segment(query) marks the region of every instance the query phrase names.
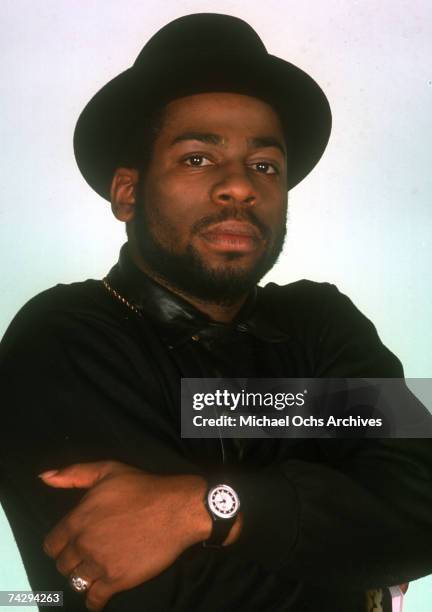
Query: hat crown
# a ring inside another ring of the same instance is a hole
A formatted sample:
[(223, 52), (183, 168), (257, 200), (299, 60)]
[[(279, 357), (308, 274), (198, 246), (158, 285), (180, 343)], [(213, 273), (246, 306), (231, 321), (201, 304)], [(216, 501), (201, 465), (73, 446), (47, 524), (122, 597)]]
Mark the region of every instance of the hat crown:
[(258, 35), (249, 24), (238, 18), (226, 15), (211, 13), (199, 13), (185, 16), (172, 21), (156, 33), (143, 48), (135, 61), (134, 66), (138, 67), (142, 64), (166, 58), (197, 54), (214, 56), (234, 54), (246, 56), (267, 54), (266, 49)]

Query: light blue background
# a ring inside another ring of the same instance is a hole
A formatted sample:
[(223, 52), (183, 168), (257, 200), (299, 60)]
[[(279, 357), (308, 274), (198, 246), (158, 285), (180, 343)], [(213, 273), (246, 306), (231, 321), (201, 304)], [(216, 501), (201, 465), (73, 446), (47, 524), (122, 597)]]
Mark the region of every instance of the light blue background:
[[(246, 18), (261, 35), (269, 51), (302, 67), (319, 81), (331, 101), (334, 119), (333, 135), (326, 154), (314, 172), (291, 193), (288, 238), (285, 253), (267, 278), (283, 284), (302, 277), (334, 282), (374, 321), (384, 342), (402, 359), (408, 377), (431, 377), (430, 348), (432, 344), (431, 305), (432, 218), (431, 213), (432, 175), (430, 168), (432, 73), (432, 8), (427, 0), (346, 0), (272, 0), (246, 2), (223, 0), (167, 0), (158, 4), (144, 0), (42, 0), (3, 0), (0, 48), (4, 68), (1, 83), (1, 213), (2, 303), (0, 335), (20, 306), (34, 294), (54, 284), (104, 275), (113, 263), (124, 236), (124, 228), (112, 220), (107, 204), (87, 187), (74, 164), (71, 142), (72, 132), (79, 112), (99, 87), (130, 65), (148, 37), (170, 20), (189, 12), (224, 12)], [(5, 520), (0, 520), (0, 589), (27, 589), (27, 581)], [(429, 612), (432, 608), (432, 583), (429, 577), (411, 584), (403, 612)]]

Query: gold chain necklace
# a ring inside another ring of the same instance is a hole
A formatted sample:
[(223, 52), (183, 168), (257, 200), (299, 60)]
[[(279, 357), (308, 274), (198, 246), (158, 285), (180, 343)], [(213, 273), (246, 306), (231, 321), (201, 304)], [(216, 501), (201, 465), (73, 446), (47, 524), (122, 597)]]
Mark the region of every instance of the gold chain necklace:
[(108, 284), (107, 278), (103, 278), (102, 282), (104, 286), (110, 294), (111, 294), (131, 310), (136, 314), (140, 316), (143, 315), (141, 311), (138, 307), (131, 303), (118, 292)]

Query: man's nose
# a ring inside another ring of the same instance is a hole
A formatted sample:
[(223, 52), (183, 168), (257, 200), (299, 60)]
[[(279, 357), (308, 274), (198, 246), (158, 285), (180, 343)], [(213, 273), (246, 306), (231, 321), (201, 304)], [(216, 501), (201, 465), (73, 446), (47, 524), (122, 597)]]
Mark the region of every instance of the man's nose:
[(254, 206), (258, 200), (258, 194), (251, 177), (247, 168), (237, 166), (234, 168), (229, 168), (225, 169), (223, 176), (219, 177), (219, 181), (213, 186), (211, 195), (212, 199), (215, 203), (220, 205), (235, 204), (241, 204), (249, 206)]

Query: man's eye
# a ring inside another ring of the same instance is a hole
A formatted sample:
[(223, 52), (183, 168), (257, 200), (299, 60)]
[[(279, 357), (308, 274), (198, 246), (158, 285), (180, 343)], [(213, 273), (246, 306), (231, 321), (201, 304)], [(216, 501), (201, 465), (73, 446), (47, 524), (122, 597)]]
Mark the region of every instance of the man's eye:
[(211, 161), (203, 155), (199, 155), (195, 154), (195, 155), (188, 156), (188, 157), (184, 159), (184, 161), (187, 165), (195, 167), (200, 167), (208, 165), (212, 164), (211, 163)]
[(257, 172), (265, 174), (278, 174), (278, 170), (276, 166), (270, 163), (266, 162), (259, 162), (252, 164), (252, 166)]

